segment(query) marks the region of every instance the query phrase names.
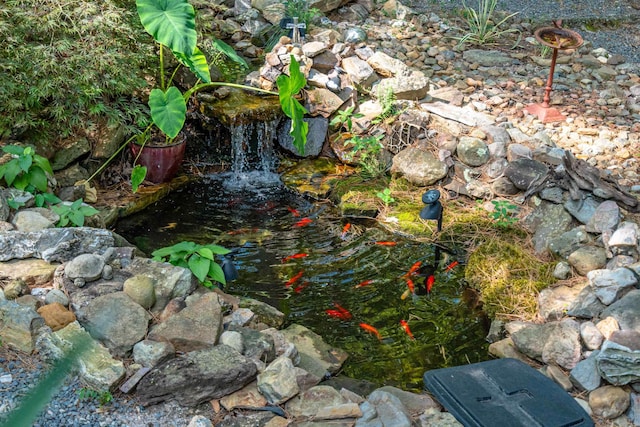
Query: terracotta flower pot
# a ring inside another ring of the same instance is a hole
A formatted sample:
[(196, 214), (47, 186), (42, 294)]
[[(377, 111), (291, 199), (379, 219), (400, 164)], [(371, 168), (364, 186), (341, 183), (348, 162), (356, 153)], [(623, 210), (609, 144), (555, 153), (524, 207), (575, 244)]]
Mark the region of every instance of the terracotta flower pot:
[[(145, 144), (139, 157), (136, 164), (142, 165), (147, 167), (147, 171), (146, 180), (156, 183), (160, 183), (170, 181), (176, 174), (183, 160), (186, 144), (186, 137), (179, 136), (174, 143), (170, 145), (155, 145), (151, 143)], [(131, 142), (130, 147), (135, 159), (138, 156), (141, 146)]]

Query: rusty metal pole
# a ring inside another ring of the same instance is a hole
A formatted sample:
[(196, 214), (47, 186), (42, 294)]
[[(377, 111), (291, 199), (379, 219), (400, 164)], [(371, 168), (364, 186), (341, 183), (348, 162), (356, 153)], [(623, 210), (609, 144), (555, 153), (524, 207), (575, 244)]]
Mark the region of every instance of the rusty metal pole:
[(553, 48), (553, 53), (550, 66), (550, 73), (546, 85), (545, 89), (545, 93), (543, 99), (542, 107), (547, 108), (550, 106), (550, 94), (552, 90), (553, 78), (558, 52), (558, 48)]

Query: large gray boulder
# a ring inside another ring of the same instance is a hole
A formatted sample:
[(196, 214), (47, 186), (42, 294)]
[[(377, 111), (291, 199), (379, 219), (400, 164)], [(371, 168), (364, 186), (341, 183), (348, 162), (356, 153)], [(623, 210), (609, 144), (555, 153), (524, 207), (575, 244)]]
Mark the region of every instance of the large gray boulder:
[(143, 405), (149, 405), (172, 399), (185, 406), (194, 406), (200, 403), (225, 396), (242, 388), (255, 379), (257, 372), (256, 364), (227, 345), (219, 345), (213, 347), (188, 353), (181, 357), (169, 360), (151, 371), (141, 380), (137, 387), (137, 395)]

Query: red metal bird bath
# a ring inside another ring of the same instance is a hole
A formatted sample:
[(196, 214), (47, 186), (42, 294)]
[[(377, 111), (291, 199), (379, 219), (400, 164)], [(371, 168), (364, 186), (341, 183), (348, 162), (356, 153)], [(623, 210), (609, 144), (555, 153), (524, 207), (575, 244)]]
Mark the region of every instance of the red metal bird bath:
[(558, 50), (575, 49), (583, 44), (583, 39), (577, 32), (567, 29), (561, 28), (562, 21), (553, 21), (554, 27), (544, 27), (536, 30), (534, 34), (537, 40), (544, 45), (553, 48), (553, 53), (550, 68), (550, 73), (546, 84), (544, 97), (542, 104), (531, 104), (524, 108), (529, 114), (536, 115), (543, 123), (563, 121), (567, 118), (561, 112), (549, 104), (553, 81), (553, 76), (557, 58)]

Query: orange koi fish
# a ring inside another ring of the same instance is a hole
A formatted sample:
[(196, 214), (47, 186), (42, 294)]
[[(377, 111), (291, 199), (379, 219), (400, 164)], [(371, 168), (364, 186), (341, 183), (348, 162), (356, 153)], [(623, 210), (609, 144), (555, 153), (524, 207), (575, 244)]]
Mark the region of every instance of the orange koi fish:
[(309, 285), (310, 283), (309, 281), (305, 281), (300, 285), (293, 289), (295, 293), (300, 293), (303, 289)]
[(374, 327), (368, 324), (364, 323), (360, 323), (359, 326), (366, 331), (373, 334), (380, 340), (382, 339), (381, 335), (378, 330)]
[(367, 279), (369, 280), (365, 280), (354, 286), (354, 288), (360, 288), (371, 284), (375, 282), (374, 281), (373, 279)]
[(298, 280), (301, 278), (304, 272), (304, 270), (300, 270), (297, 274), (290, 278), (285, 284), (286, 287), (290, 287), (292, 285)]
[(287, 210), (295, 217), (299, 217), (300, 215), (299, 211), (289, 206), (287, 206)]
[(312, 219), (305, 217), (294, 224), (294, 227), (303, 227), (309, 225), (312, 221)]
[(407, 322), (404, 320), (400, 320), (400, 323), (402, 327), (410, 338), (411, 340), (415, 340), (415, 339), (409, 327), (408, 322)]
[(345, 239), (347, 233), (351, 226), (351, 223), (346, 223), (342, 230), (341, 237), (343, 239)]
[(411, 293), (415, 293), (415, 286), (412, 280), (408, 278), (405, 278), (408, 288)]
[(337, 303), (334, 302), (334, 305), (336, 308), (341, 314), (343, 320), (348, 320), (352, 318), (352, 315), (348, 310), (341, 306)]
[(375, 241), (374, 244), (384, 246), (396, 246), (397, 244), (396, 242), (390, 241)]
[(420, 267), (422, 262), (420, 261), (416, 261), (407, 272), (403, 277), (408, 277), (415, 274), (418, 270)]
[(456, 267), (460, 263), (456, 260), (452, 262), (445, 268), (445, 272), (447, 272), (451, 270)]
[(296, 253), (296, 254), (285, 257), (282, 259), (282, 263), (284, 263), (290, 260), (294, 259), (298, 259), (303, 258), (308, 256), (308, 254), (306, 253)]
[(343, 314), (338, 310), (332, 309), (326, 309), (325, 312), (331, 317), (333, 317), (342, 319)]
[(426, 289), (428, 295), (430, 293), (434, 283), (435, 283), (435, 276), (433, 275), (431, 275), (427, 278), (426, 283)]

